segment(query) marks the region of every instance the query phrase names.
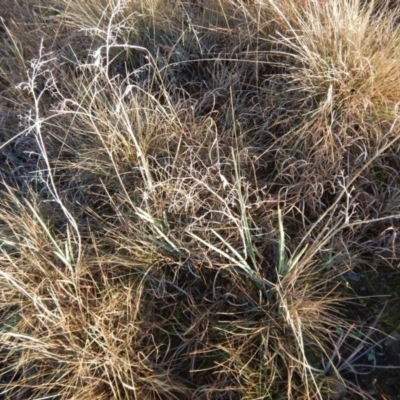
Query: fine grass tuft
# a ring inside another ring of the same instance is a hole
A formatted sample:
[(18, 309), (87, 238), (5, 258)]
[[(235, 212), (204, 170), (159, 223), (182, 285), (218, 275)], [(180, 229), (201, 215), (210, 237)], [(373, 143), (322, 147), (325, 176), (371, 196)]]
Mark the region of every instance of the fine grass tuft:
[(386, 311), (396, 298), (398, 278), (388, 281), (389, 272), (397, 276), (399, 264), (400, 170), (399, 148), (400, 58), (399, 7), (385, 2), (365, 2), (357, 0), (281, 1), (204, 0), (200, 1), (4, 0), (0, 33), (0, 349), (0, 398), (15, 399), (370, 399), (392, 395), (378, 371), (395, 371), (400, 361), (385, 353), (398, 333), (399, 325)]

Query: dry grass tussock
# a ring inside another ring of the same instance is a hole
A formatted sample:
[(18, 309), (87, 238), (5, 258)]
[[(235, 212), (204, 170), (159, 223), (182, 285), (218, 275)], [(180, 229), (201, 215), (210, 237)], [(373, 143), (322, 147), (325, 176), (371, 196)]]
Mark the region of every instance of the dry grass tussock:
[(399, 268), (400, 168), (400, 52), (399, 9), (382, 2), (363, 2), (356, 0), (284, 1), (205, 0), (201, 2), (142, 0), (2, 0), (0, 40), (0, 331), (1, 338), (0, 399), (337, 399), (376, 398), (386, 395), (384, 386), (365, 387), (359, 377), (377, 370), (376, 354), (382, 343), (379, 339), (389, 328), (381, 322), (388, 297), (374, 302), (375, 308), (367, 309), (352, 282), (368, 274), (379, 276), (384, 267), (396, 274)]

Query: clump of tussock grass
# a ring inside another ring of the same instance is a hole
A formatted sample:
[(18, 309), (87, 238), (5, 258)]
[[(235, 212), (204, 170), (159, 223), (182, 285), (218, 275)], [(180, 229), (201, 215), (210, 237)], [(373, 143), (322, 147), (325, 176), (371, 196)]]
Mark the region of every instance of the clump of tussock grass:
[[(392, 11), (382, 8), (373, 14), (375, 2), (343, 1), (315, 3), (306, 1), (300, 4), (288, 2), (279, 4), (272, 2), (273, 12), (270, 4), (265, 3), (265, 8), (280, 17), (280, 25), (272, 37), (273, 44), (278, 49), (274, 53), (283, 60), (282, 65), (285, 70), (287, 96), (282, 96), (285, 101), (289, 101), (289, 109), (298, 111), (291, 118), (286, 118), (286, 133), (280, 137), (276, 147), (293, 148), (291, 153), (278, 154), (276, 160), (282, 164), (280, 169), (288, 171), (288, 177), (296, 175), (296, 181), (290, 181), (291, 192), (299, 194), (304, 198), (313, 197), (310, 208), (321, 211), (324, 204), (315, 202), (326, 191), (334, 191), (334, 179), (342, 170), (349, 172), (349, 165), (358, 167), (388, 140), (394, 137), (398, 130), (398, 94), (396, 89), (399, 76), (397, 57), (399, 38), (396, 20), (396, 10)], [(316, 175), (322, 179), (318, 183), (315, 179)], [(299, 181), (298, 174), (305, 177)], [(289, 178), (285, 180), (286, 187), (289, 182)], [(392, 150), (397, 148), (397, 141)], [(316, 167), (321, 169), (314, 173)]]
[[(4, 38), (9, 54), (26, 44), (29, 48), (16, 59), (25, 66), (34, 58), (25, 78), (8, 78), (4, 107), (25, 117), (22, 127), (10, 120), (7, 133), (0, 147), (8, 168), (2, 168), (0, 236), (1, 241), (2, 394), (14, 398), (254, 399), (259, 398), (317, 399), (344, 398), (348, 392), (369, 398), (356, 384), (345, 380), (345, 370), (356, 371), (363, 354), (376, 347), (369, 332), (379, 325), (350, 319), (343, 302), (357, 301), (341, 295), (341, 276), (361, 266), (378, 270), (382, 259), (392, 267), (398, 260), (395, 223), (399, 217), (397, 162), (397, 95), (385, 78), (396, 80), (397, 31), (393, 28), (394, 14), (377, 12), (354, 1), (256, 3), (207, 0), (202, 6), (179, 2), (94, 2), (20, 3), (37, 25), (44, 24), (52, 41), (38, 28), (36, 46), (29, 39), (33, 32), (7, 24)], [(383, 232), (393, 232), (389, 243), (376, 238)], [(367, 247), (376, 254), (373, 260), (365, 253)], [(2, 64), (2, 77), (12, 73)], [(381, 43), (376, 40), (378, 26), (382, 33)]]

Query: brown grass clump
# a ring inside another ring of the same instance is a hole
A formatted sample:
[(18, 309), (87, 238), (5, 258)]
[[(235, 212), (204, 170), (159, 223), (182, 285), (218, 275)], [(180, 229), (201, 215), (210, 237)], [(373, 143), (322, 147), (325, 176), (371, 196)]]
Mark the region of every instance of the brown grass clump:
[(388, 317), (395, 308), (399, 260), (398, 231), (400, 208), (399, 112), (400, 94), (398, 7), (382, 3), (351, 0), (258, 1), (210, 0), (201, 1), (10, 0), (3, 6), (0, 55), (0, 328), (1, 334), (0, 399), (365, 399), (391, 395), (378, 372), (393, 373), (400, 360), (388, 354), (390, 339), (395, 341), (399, 323)]

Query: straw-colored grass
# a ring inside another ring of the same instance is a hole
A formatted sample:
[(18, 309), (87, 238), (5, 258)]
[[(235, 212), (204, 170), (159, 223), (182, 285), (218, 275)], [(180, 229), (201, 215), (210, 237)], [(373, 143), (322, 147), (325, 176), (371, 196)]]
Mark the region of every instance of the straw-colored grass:
[(385, 3), (350, 0), (255, 1), (233, 0), (174, 1), (170, 0), (3, 0), (0, 57), (0, 399), (327, 399), (374, 398), (387, 395), (378, 382), (372, 393), (357, 378), (361, 374), (396, 365), (376, 365), (375, 355), (387, 332), (380, 323), (386, 297), (366, 316), (362, 300), (347, 278), (399, 267), (400, 169), (399, 149), (400, 53), (399, 8)]

